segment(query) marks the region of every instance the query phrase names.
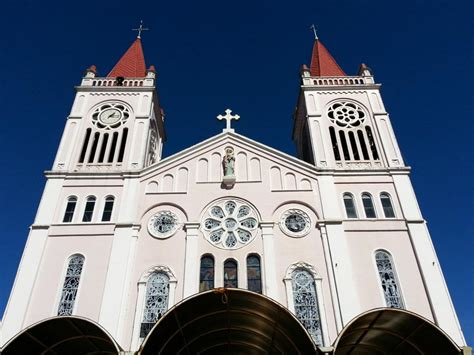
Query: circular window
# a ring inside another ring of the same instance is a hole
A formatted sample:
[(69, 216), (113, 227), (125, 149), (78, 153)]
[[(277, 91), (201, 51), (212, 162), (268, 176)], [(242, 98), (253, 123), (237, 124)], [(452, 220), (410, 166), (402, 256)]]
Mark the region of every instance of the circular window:
[(95, 109), (92, 115), (92, 123), (101, 129), (109, 130), (117, 128), (126, 123), (130, 115), (130, 111), (128, 107), (120, 103), (107, 103), (102, 105)]
[(255, 236), (258, 224), (256, 212), (250, 206), (237, 200), (227, 200), (214, 204), (208, 209), (203, 217), (202, 229), (208, 240), (212, 244), (218, 247), (226, 249), (237, 249), (249, 243)]
[(352, 102), (338, 102), (331, 105), (328, 110), (328, 116), (332, 123), (333, 123), (340, 127), (347, 128), (357, 127), (361, 125), (365, 120), (366, 115), (362, 107)]
[(179, 226), (179, 222), (178, 218), (175, 214), (170, 211), (160, 211), (151, 217), (148, 223), (148, 230), (152, 236), (159, 238), (166, 238), (170, 236), (175, 233)]
[(294, 237), (301, 237), (306, 235), (309, 231), (311, 227), (311, 221), (308, 215), (304, 211), (297, 209), (290, 209), (285, 212), (282, 216), (280, 222), (280, 227), (283, 232), (288, 235)]

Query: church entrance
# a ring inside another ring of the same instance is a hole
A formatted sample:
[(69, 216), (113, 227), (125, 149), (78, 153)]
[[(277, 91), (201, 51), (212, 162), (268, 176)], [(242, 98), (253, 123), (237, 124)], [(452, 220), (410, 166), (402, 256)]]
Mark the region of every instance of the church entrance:
[(161, 353), (166, 354), (214, 354), (218, 353), (233, 354), (316, 354), (316, 348), (309, 335), (299, 321), (286, 308), (265, 296), (249, 291), (238, 289), (216, 289), (191, 296), (168, 311), (164, 317), (160, 319), (144, 341), (139, 353), (144, 355)]

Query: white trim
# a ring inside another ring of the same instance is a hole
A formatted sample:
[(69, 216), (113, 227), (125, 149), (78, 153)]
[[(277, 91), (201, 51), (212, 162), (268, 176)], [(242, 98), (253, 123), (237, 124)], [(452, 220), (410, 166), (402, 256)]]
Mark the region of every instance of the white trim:
[(384, 293), (376, 260), (376, 252), (382, 252), (386, 253), (389, 257), (391, 262), (392, 270), (394, 274), (397, 285), (399, 290), (402, 303), (402, 309), (408, 309), (401, 283), (399, 278), (396, 264), (393, 255), (390, 251), (382, 247), (380, 247), (372, 250), (372, 262), (374, 266), (375, 271), (376, 271), (378, 287), (380, 292), (381, 297), (384, 307), (388, 307), (385, 297), (385, 293)]
[(157, 265), (144, 272), (137, 283), (137, 298), (132, 333), (131, 350), (136, 351), (138, 350), (143, 340), (140, 336), (140, 329), (143, 316), (144, 306), (146, 294), (146, 288), (148, 280), (153, 273), (162, 273), (167, 275), (169, 279), (169, 285), (168, 302), (167, 311), (173, 307), (175, 303), (175, 299), (177, 280), (174, 273), (170, 267), (162, 265)]
[(287, 269), (285, 276), (283, 280), (285, 284), (287, 296), (288, 304), (288, 309), (296, 316), (294, 305), (294, 300), (292, 280), (292, 275), (296, 270), (300, 269), (309, 272), (312, 276), (315, 283), (315, 287), (316, 297), (318, 302), (321, 330), (323, 340), (323, 344), (320, 346), (328, 346), (330, 345), (328, 325), (327, 320), (323, 297), (322, 278), (316, 268), (312, 265), (302, 261), (300, 261), (290, 265)]
[(81, 252), (76, 252), (71, 254), (67, 257), (63, 263), (63, 267), (61, 275), (60, 282), (58, 286), (58, 290), (55, 302), (54, 302), (51, 316), (58, 316), (58, 312), (64, 286), (65, 277), (67, 276), (67, 271), (72, 257), (77, 256), (82, 256), (83, 260), (83, 264), (79, 278), (79, 281), (71, 315), (77, 315), (77, 310), (79, 299), (83, 277), (86, 267), (86, 259), (85, 255)]

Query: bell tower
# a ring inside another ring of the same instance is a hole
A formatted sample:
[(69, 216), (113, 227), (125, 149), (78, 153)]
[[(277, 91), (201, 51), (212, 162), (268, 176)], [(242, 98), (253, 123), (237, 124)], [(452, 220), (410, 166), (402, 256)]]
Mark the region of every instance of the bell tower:
[(303, 65), (301, 69), (301, 89), (294, 118), (293, 137), (297, 147), (298, 157), (320, 168), (353, 169), (400, 167), (404, 165), (393, 131), (388, 114), (385, 110), (380, 93), (380, 84), (375, 83), (372, 72), (365, 64), (361, 64), (357, 75), (349, 76), (344, 72), (333, 57), (317, 37), (314, 42), (310, 67)]
[(104, 172), (141, 169), (160, 160), (165, 134), (163, 122), (164, 117), (156, 91), (156, 73), (153, 65), (146, 69), (141, 39), (139, 35), (106, 77), (99, 76), (96, 67), (92, 66), (87, 69), (80, 85), (76, 87), (76, 95), (62, 138), (52, 170)]

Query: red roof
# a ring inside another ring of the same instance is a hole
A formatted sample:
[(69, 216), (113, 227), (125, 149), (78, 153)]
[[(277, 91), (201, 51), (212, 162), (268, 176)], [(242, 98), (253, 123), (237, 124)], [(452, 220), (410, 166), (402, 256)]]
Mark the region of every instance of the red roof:
[(144, 56), (141, 42), (140, 38), (137, 38), (126, 52), (117, 63), (111, 71), (106, 77), (146, 77), (146, 68)]
[(310, 68), (310, 72), (312, 76), (346, 76), (346, 75), (329, 52), (317, 38), (314, 43), (312, 55)]

